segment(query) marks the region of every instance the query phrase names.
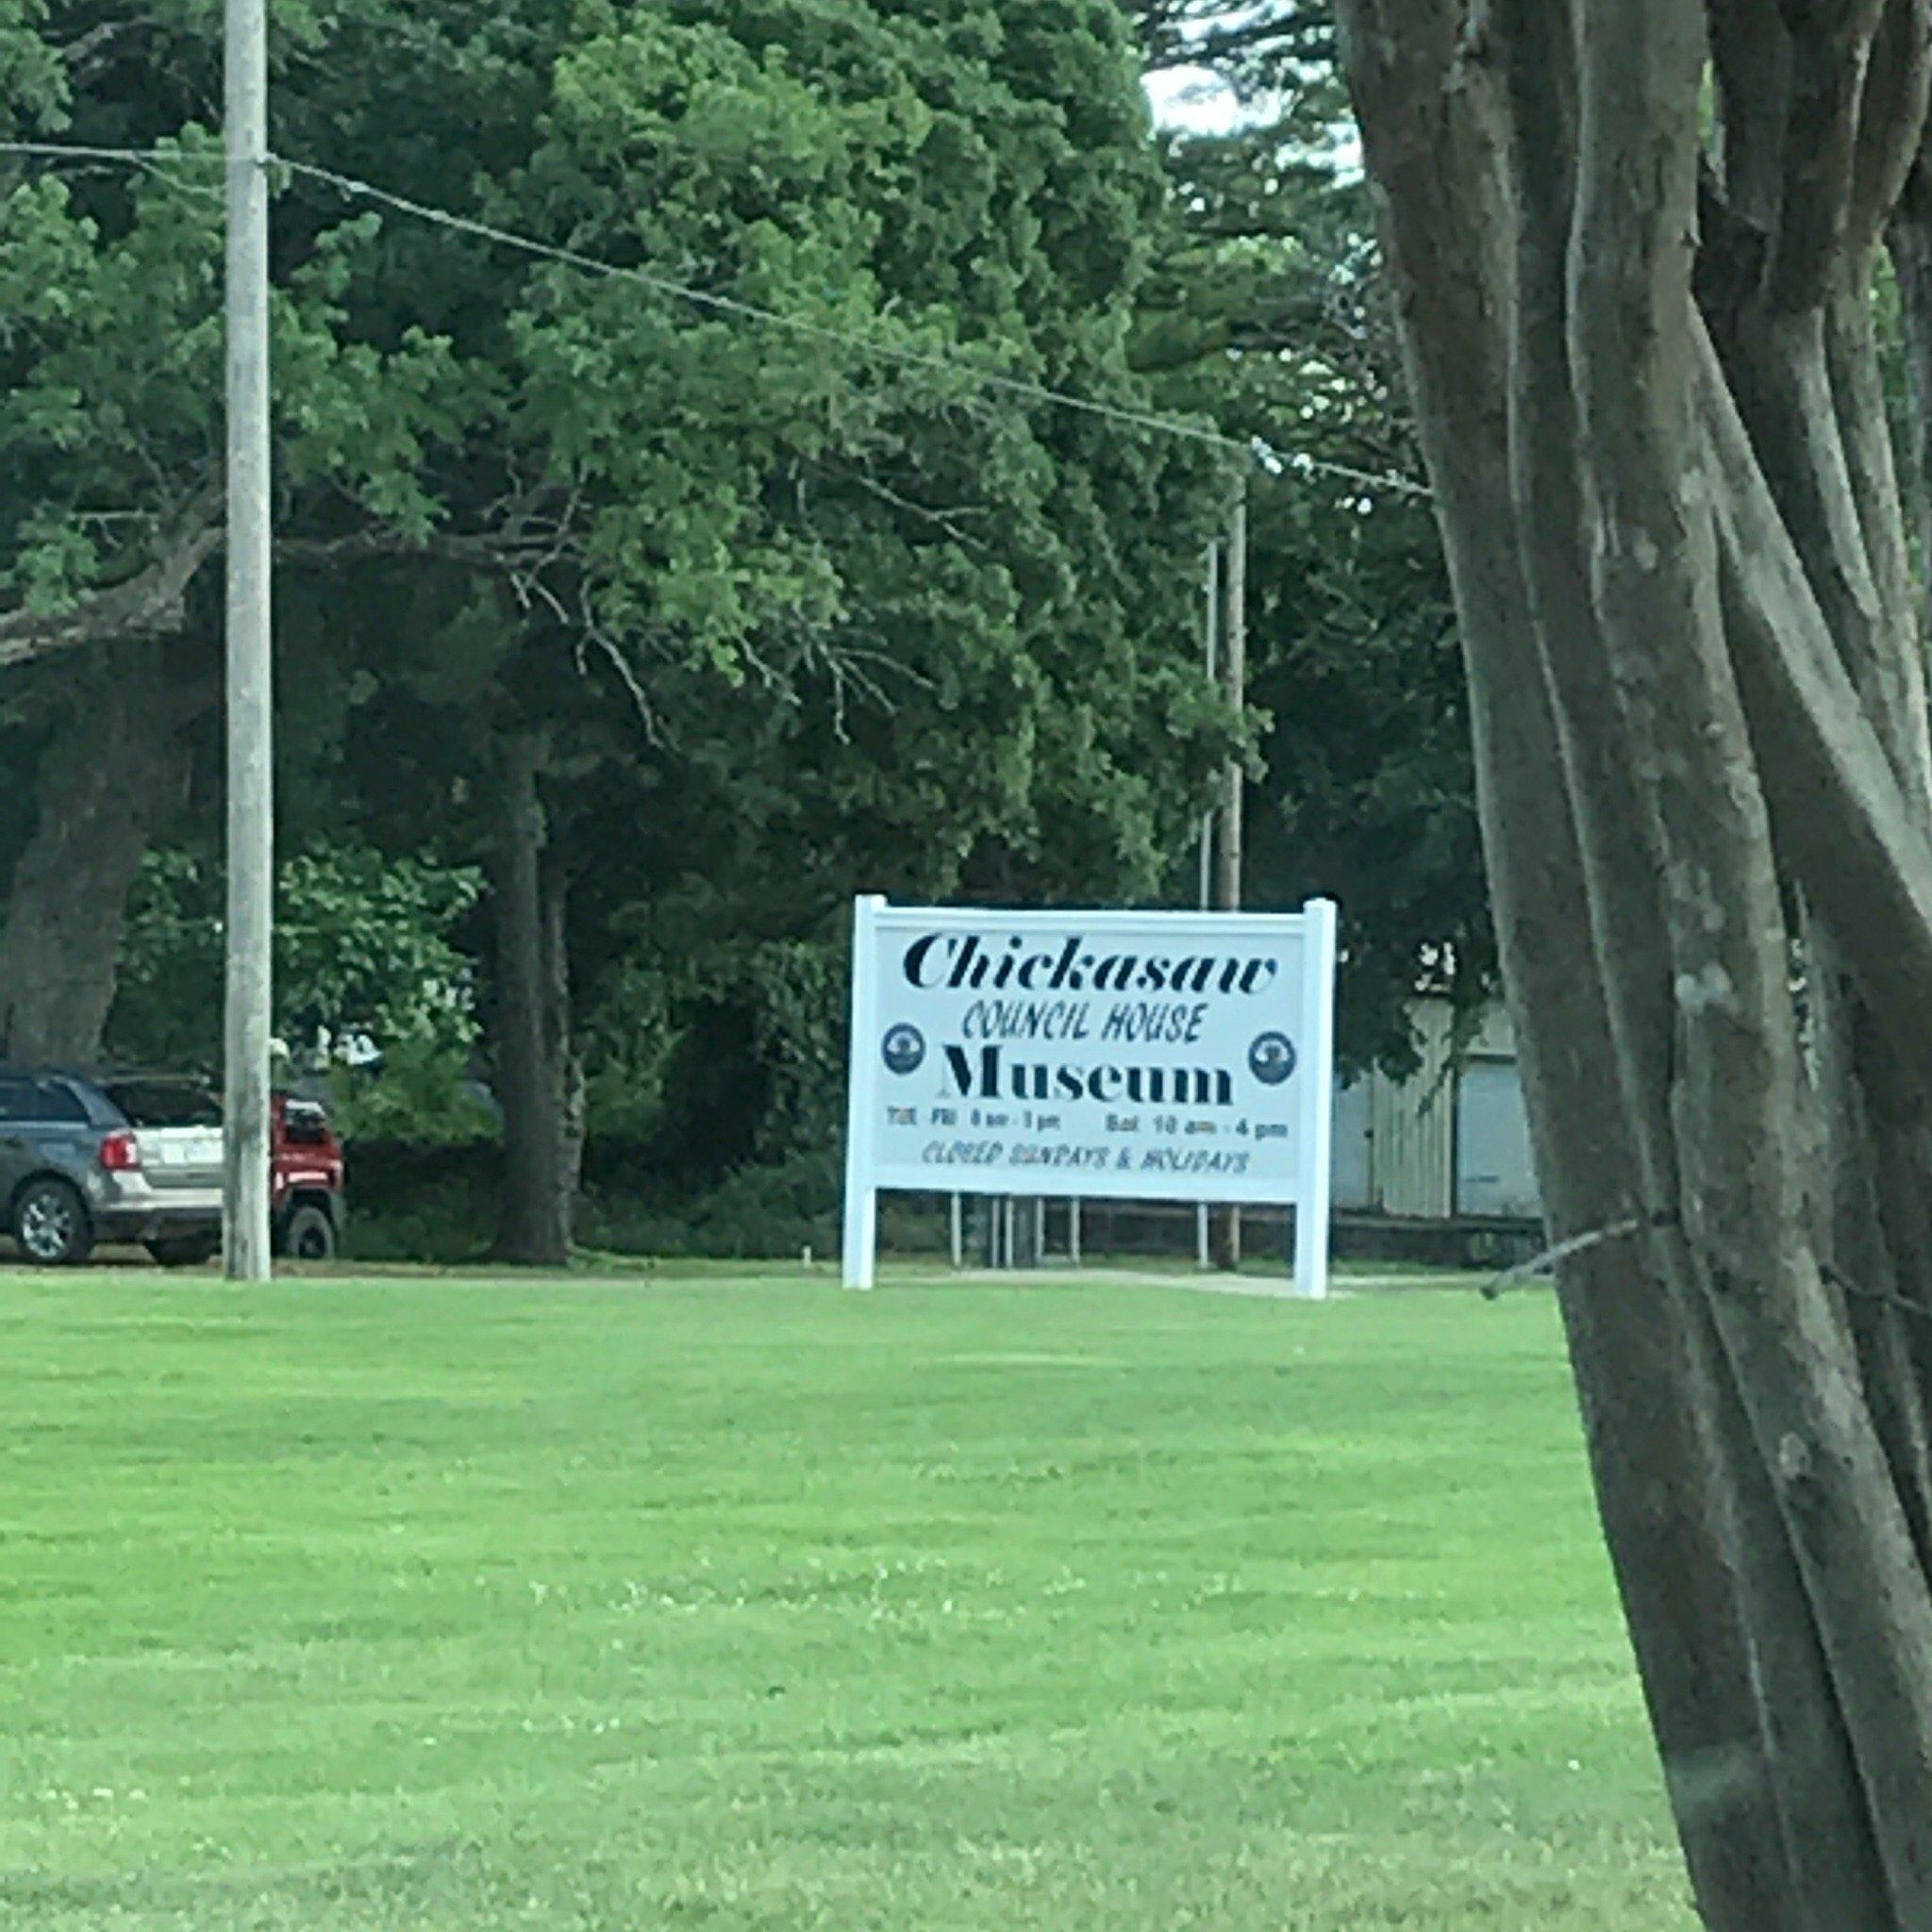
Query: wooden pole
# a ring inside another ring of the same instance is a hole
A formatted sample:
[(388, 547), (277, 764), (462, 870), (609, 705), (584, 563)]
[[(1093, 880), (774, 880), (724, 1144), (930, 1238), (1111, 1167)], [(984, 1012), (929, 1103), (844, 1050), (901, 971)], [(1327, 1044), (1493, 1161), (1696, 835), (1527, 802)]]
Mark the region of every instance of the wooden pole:
[[(1208, 546), (1206, 572), (1205, 668), (1210, 683), (1218, 679), (1221, 618), (1221, 543), (1218, 538)], [(1204, 912), (1213, 908), (1216, 811), (1211, 803), (1202, 817), (1199, 859), (1199, 906)], [(1213, 1264), (1209, 1207), (1198, 1203), (1195, 1210), (1197, 1266), (1205, 1272)]]
[(227, 513), (227, 897), (225, 1041), (226, 1274), (235, 1281), (264, 1283), (271, 1276), (270, 1143), (274, 848), (273, 682), (271, 631), (272, 520), (269, 273), (268, 93), (265, 0), (227, 0), (225, 24)]
[[(1230, 708), (1238, 718), (1244, 715), (1246, 690), (1247, 478), (1245, 469), (1241, 474), (1228, 533), (1224, 650), (1223, 654), (1223, 687)], [(1224, 775), (1222, 805), (1217, 823), (1215, 899), (1218, 909), (1230, 913), (1241, 909), (1245, 771), (1240, 752), (1229, 760)], [(1241, 1220), (1239, 1207), (1228, 1207), (1219, 1218), (1214, 1261), (1221, 1270), (1238, 1269), (1241, 1254)]]

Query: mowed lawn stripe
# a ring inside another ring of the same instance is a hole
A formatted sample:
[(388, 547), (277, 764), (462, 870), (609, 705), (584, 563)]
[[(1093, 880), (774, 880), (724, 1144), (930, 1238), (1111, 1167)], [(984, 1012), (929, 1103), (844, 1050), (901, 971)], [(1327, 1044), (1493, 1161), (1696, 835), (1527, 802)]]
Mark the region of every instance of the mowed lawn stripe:
[(0, 1335), (11, 1371), (0, 1449), (0, 1925), (67, 1932), (570, 1928), (1675, 1928), (1691, 1923), (1587, 1488), (1553, 1307), (1439, 1293), (1376, 1294), (1313, 1308), (1097, 1279), (1013, 1287), (901, 1281), (866, 1299), (797, 1275), (287, 1282), (263, 1294), (125, 1270), (59, 1278), (0, 1275)]

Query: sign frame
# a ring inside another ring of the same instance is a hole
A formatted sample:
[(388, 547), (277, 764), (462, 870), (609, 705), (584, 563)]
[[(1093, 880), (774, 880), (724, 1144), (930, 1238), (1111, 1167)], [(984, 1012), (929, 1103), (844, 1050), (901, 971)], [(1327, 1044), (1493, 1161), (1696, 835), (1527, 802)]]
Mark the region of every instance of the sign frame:
[(1179, 1187), (1171, 1196), (1090, 1175), (1086, 1185), (974, 1191), (1030, 1192), (1057, 1198), (1206, 1199), (1236, 1205), (1293, 1207), (1296, 1212), (1293, 1293), (1301, 1299), (1326, 1299), (1329, 1274), (1337, 908), (1332, 901), (1316, 898), (1293, 914), (899, 907), (875, 894), (855, 899), (842, 1257), (845, 1287), (867, 1291), (875, 1285), (878, 1179), (877, 1128), (881, 1107), (880, 1057), (874, 1049), (882, 1019), (878, 973), (881, 930), (886, 922), (968, 927), (974, 923), (1023, 929), (1028, 926), (1145, 937), (1151, 927), (1227, 940), (1293, 940), (1305, 948), (1299, 1011), (1284, 1016), (1293, 1029), (1302, 1056), (1295, 1179), (1287, 1190), (1264, 1179), (1258, 1186)]

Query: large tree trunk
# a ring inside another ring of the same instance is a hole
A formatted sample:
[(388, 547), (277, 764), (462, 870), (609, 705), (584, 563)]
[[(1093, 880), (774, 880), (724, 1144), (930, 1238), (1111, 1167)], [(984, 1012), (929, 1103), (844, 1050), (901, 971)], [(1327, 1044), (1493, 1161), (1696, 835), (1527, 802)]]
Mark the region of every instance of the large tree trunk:
[[(1712, 1), (1556, 0), (1344, 0), (1339, 11), (1466, 644), (1490, 871), (1554, 1239), (1578, 1243), (1558, 1274), (1602, 1512), (1701, 1912), (1721, 1932), (1905, 1932), (1932, 1925), (1932, 1464), (1927, 1107), (1932, 1070), (1932, 785), (1920, 629), (1868, 299), (1873, 255), (1924, 132), (1928, 16), (1925, 0)], [(1801, 942), (1785, 926), (1794, 897), (1807, 907)]]
[(126, 899), (142, 858), (165, 817), (178, 802), (187, 773), (180, 726), (192, 708), (165, 677), (161, 645), (149, 641), (116, 645), (88, 668), (40, 763), (35, 785), (37, 824), (13, 874), (0, 933), (0, 1060), (83, 1065), (97, 1058), (114, 993)]
[(580, 1083), (571, 1052), (568, 966), (565, 938), (568, 874), (551, 844), (540, 786), (544, 753), (539, 737), (526, 733), (515, 736), (504, 749), (502, 833), (494, 873), (496, 966), (492, 1017), (498, 1097), (504, 1110), (506, 1171), (498, 1236), (499, 1258), (518, 1266), (561, 1268), (569, 1262), (582, 1140)]

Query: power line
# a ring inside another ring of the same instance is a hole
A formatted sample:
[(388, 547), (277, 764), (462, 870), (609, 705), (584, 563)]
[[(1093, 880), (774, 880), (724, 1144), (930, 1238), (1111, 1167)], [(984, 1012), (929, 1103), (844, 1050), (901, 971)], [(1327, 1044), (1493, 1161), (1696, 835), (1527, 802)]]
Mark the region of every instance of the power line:
[(51, 161), (58, 164), (109, 164), (137, 167), (181, 190), (214, 200), (222, 199), (219, 183), (189, 178), (174, 171), (178, 166), (198, 167), (213, 175), (225, 165), (221, 154), (193, 154), (175, 148), (137, 148), (13, 141), (0, 142), (0, 155)]
[(955, 358), (917, 350), (791, 316), (631, 266), (622, 265), (408, 198), (348, 175), (275, 154), (272, 159), (293, 175), (321, 181), (350, 196), (374, 202), (434, 225), (596, 275), (636, 282), (658, 293), (706, 308), (932, 372), (965, 377), (990, 389), (1080, 412), (1140, 430), (1189, 440), (1252, 456), (1251, 445), (1186, 421), (1105, 403), (991, 371)]
[[(633, 282), (669, 299), (915, 368), (969, 380), (985, 389), (1088, 416), (1136, 431), (1193, 441), (1256, 461), (1266, 461), (1261, 446), (1178, 418), (1106, 402), (985, 368), (963, 358), (924, 351), (799, 318), (636, 267), (617, 263), (405, 196), (339, 171), (276, 154), (268, 158), (292, 175), (327, 186), (347, 197), (384, 207), (422, 222), (589, 274)], [(1424, 498), (1432, 493), (1424, 483), (1392, 473), (1376, 473), (1296, 451), (1275, 451), (1270, 467), (1323, 474), (1365, 488)], [(142, 165), (182, 159), (219, 167), (220, 156), (184, 156), (174, 150), (92, 147), (46, 142), (0, 142), (0, 152), (44, 158), (110, 160)]]
[(1434, 492), (1427, 484), (1390, 472), (1373, 472), (1299, 452), (1291, 451), (1274, 457), (1274, 467), (1284, 471), (1302, 470), (1312, 471), (1362, 485), (1424, 499), (1430, 498)]
[(60, 160), (95, 160), (140, 164), (161, 162), (197, 163), (213, 169), (225, 164), (219, 153), (192, 154), (175, 148), (153, 147), (145, 148), (93, 146), (74, 143), (8, 141), (0, 142), (0, 154)]
[[(405, 197), (336, 171), (276, 155), (271, 158), (293, 175), (320, 181), (354, 197), (368, 200), (425, 222), (592, 274), (633, 281), (660, 294), (711, 310), (919, 368), (967, 378), (991, 390), (1108, 421), (1136, 430), (1201, 442), (1256, 460), (1257, 445), (1177, 418), (1102, 402), (1029, 380), (1005, 375), (958, 358), (921, 351), (794, 317), (632, 266), (622, 265)], [(1377, 474), (1294, 451), (1279, 456), (1280, 467), (1317, 471), (1364, 486), (1424, 497), (1431, 493), (1426, 485), (1393, 474)]]

